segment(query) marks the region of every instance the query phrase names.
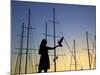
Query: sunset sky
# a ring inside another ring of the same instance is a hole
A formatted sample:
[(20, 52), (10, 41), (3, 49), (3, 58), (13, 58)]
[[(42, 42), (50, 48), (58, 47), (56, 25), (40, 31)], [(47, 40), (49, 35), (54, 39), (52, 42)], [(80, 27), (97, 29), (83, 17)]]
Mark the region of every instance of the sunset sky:
[[(78, 67), (77, 65), (78, 70), (80, 70), (82, 65), (83, 70), (84, 69), (89, 69), (88, 66), (88, 57), (87, 52), (86, 35), (86, 31), (88, 31), (89, 35), (89, 43), (90, 49), (93, 49), (94, 41), (95, 43), (94, 37), (96, 34), (96, 7), (94, 6), (79, 5), (63, 4), (58, 4), (42, 3), (36, 2), (12, 1), (11, 4), (11, 52), (14, 53), (18, 53), (18, 50), (14, 49), (17, 48), (20, 46), (20, 37), (19, 37), (15, 35), (21, 34), (21, 31), (22, 23), (24, 23), (26, 27), (28, 24), (28, 10), (30, 7), (31, 11), (31, 21), (30, 23), (33, 28), (35, 28), (35, 30), (32, 30), (30, 33), (30, 39), (29, 48), (32, 48), (39, 49), (39, 47), (41, 40), (45, 38), (45, 35), (42, 34), (45, 33), (45, 22), (47, 22), (48, 30), (48, 34), (53, 35), (53, 24), (54, 23), (48, 22), (53, 20), (53, 8), (55, 8), (55, 13), (57, 25), (56, 23), (56, 35), (59, 36), (64, 36), (65, 39), (68, 43), (72, 51), (73, 49), (73, 40), (77, 41), (76, 42), (77, 61)], [(57, 55), (66, 55), (64, 56), (58, 56), (57, 65), (57, 71), (65, 71), (70, 70), (70, 65), (71, 55), (70, 51), (65, 42), (64, 40), (63, 43), (63, 47), (59, 48), (57, 48)], [(32, 59), (32, 61), (33, 65), (34, 65), (39, 62), (39, 59), (38, 50), (36, 51), (29, 51), (30, 54), (29, 54)], [(13, 71), (14, 71), (16, 59), (17, 54), (12, 54), (12, 58), (11, 63)], [(53, 47), (53, 39), (52, 37), (48, 37), (47, 42), (48, 40), (48, 46)], [(53, 61), (53, 57), (51, 56), (50, 56), (50, 61), (51, 65), (50, 67), (50, 71), (53, 71), (54, 69)], [(26, 38), (24, 38), (24, 43), (23, 48), (26, 48)], [(25, 59), (25, 54), (23, 54), (23, 62)], [(25, 28), (25, 36), (27, 35), (27, 31)], [(58, 40), (61, 38), (56, 38), (56, 45)], [(51, 54), (53, 54), (53, 50), (48, 52)], [(31, 67), (28, 67), (29, 72), (30, 74)], [(74, 67), (72, 66), (71, 70), (74, 70)], [(74, 64), (73, 59), (72, 57), (72, 64)], [(23, 52), (25, 53), (25, 49)], [(91, 53), (92, 55), (92, 50)], [(93, 56), (94, 58), (94, 53)], [(23, 64), (22, 65), (24, 68)], [(36, 53), (36, 57), (35, 55)], [(36, 58), (37, 55), (37, 59)], [(35, 61), (37, 60), (37, 62)], [(22, 71), (24, 71), (23, 69)], [(34, 70), (33, 72), (35, 72)], [(93, 63), (92, 64), (93, 66)]]

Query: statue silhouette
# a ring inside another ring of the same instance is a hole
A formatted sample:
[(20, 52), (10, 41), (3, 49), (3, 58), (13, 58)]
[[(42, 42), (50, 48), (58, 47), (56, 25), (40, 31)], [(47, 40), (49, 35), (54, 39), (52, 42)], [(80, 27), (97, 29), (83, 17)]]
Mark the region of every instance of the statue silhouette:
[(44, 72), (48, 72), (47, 71), (50, 67), (50, 63), (49, 59), (48, 50), (50, 50), (54, 49), (58, 47), (61, 47), (61, 45), (58, 45), (54, 47), (50, 47), (46, 46), (47, 44), (47, 40), (45, 39), (44, 38), (41, 42), (39, 50), (39, 52), (40, 56), (41, 54), (40, 59), (38, 70), (38, 73), (41, 73), (42, 70), (44, 70)]

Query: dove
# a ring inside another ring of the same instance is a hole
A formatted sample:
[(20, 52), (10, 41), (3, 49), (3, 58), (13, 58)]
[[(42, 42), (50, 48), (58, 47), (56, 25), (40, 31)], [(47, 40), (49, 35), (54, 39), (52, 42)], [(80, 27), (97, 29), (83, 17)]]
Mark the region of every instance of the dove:
[(61, 44), (64, 38), (63, 36), (58, 42), (59, 46), (62, 46), (62, 44)]

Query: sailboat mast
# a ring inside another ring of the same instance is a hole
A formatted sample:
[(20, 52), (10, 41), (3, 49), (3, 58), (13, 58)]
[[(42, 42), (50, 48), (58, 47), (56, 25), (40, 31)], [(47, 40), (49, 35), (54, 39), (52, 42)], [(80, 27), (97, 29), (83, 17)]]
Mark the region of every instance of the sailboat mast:
[(24, 23), (23, 23), (21, 36), (21, 45), (20, 52), (20, 56), (19, 69), (19, 73), (20, 75), (21, 67), (22, 55), (23, 42), (24, 32)]
[(45, 35), (46, 33), (45, 38), (47, 41), (47, 22), (45, 22)]
[[(54, 30), (53, 28), (54, 34), (54, 48), (56, 46), (56, 42), (55, 31), (55, 8), (53, 8), (53, 24), (54, 28), (53, 26)], [(54, 49), (54, 72), (56, 72), (56, 49)]]
[(28, 58), (28, 54), (29, 42), (29, 36), (30, 24), (30, 16), (31, 12), (30, 11), (31, 11), (29, 7), (29, 12), (28, 19), (28, 24), (27, 37), (27, 42), (26, 53), (26, 57), (25, 70), (25, 75), (27, 72), (27, 68)]
[(86, 32), (86, 36), (87, 44), (88, 56), (89, 65), (89, 69), (91, 69), (91, 67), (90, 56), (89, 45), (88, 36), (88, 32)]
[(75, 44), (75, 40), (73, 41), (74, 45), (74, 58), (75, 66), (75, 70), (77, 70), (77, 66), (76, 59), (76, 53)]

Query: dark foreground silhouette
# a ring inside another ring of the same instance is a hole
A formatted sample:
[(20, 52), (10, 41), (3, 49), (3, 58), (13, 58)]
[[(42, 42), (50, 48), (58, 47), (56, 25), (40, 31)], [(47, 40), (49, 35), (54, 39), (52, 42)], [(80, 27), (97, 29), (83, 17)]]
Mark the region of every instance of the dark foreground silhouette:
[(39, 54), (41, 55), (38, 69), (38, 73), (41, 73), (42, 70), (44, 70), (44, 72), (48, 72), (47, 71), (50, 67), (50, 63), (49, 59), (48, 50), (50, 50), (54, 49), (58, 47), (62, 47), (61, 43), (63, 42), (60, 43), (60, 44), (54, 47), (50, 47), (46, 46), (47, 44), (47, 40), (45, 39), (44, 38), (41, 42), (39, 50)]

